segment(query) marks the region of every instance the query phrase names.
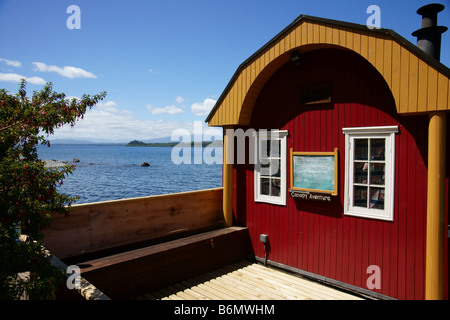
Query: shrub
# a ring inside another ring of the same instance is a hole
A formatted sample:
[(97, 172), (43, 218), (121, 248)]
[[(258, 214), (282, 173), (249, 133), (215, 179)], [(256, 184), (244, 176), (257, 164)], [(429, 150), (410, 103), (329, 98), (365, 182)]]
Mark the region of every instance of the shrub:
[[(106, 91), (93, 96), (83, 95), (81, 99), (66, 100), (64, 93), (53, 92), (52, 83), (46, 84), (40, 92), (34, 91), (31, 98), (27, 97), (26, 80), (21, 81), (17, 95), (9, 94), (5, 89), (0, 89), (0, 299), (17, 299), (25, 293), (33, 299), (50, 299), (54, 297), (54, 291), (63, 279), (61, 271), (51, 266), (50, 259), (40, 242), (43, 228), (49, 226), (51, 219), (50, 212), (68, 213), (71, 203), (76, 198), (58, 193), (57, 186), (63, 183), (64, 178), (72, 172), (72, 166), (66, 166), (59, 168), (45, 168), (43, 162), (38, 158), (37, 149), (38, 144), (50, 145), (47, 137), (54, 133), (55, 129), (67, 124), (74, 126), (77, 120), (84, 117), (85, 112), (106, 96)], [(30, 276), (28, 280), (18, 279), (18, 273), (29, 272)], [(18, 229), (27, 239), (18, 241)]]

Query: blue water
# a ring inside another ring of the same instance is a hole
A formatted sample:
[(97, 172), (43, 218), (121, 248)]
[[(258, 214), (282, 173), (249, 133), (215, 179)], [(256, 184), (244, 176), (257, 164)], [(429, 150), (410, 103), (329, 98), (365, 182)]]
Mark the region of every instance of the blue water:
[[(58, 189), (60, 193), (81, 197), (75, 202), (78, 204), (164, 194), (213, 188), (222, 186), (222, 164), (206, 164), (203, 160), (201, 164), (188, 164), (184, 163), (176, 164), (171, 159), (172, 147), (129, 147), (118, 145), (59, 145), (55, 144), (50, 147), (42, 146), (38, 147), (39, 158), (43, 160), (52, 159), (63, 161), (68, 161), (70, 165), (75, 157), (81, 161), (76, 164), (74, 172), (65, 179), (63, 185)], [(148, 162), (151, 167), (141, 167), (142, 162)]]

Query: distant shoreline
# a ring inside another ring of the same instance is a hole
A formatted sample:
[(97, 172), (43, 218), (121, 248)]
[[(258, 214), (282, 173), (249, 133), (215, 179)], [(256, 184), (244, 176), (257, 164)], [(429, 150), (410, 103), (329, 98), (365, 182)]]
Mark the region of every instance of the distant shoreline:
[[(51, 142), (50, 140), (50, 146), (100, 146), (98, 147), (105, 146), (114, 146), (141, 147), (172, 147), (177, 146), (184, 147), (184, 146), (201, 147), (199, 142), (192, 143), (194, 142), (188, 143), (178, 142), (156, 143), (131, 144), (129, 143), (99, 143), (91, 142), (85, 143), (81, 142), (77, 143), (73, 143)], [(201, 145), (203, 147), (223, 147), (223, 141), (219, 140), (217, 141), (202, 142)]]
[(223, 143), (222, 141), (212, 141), (208, 142), (202, 142), (201, 144), (198, 142), (185, 143), (181, 142), (159, 143), (129, 143), (125, 145), (128, 147), (173, 147), (177, 146), (182, 147), (222, 147)]

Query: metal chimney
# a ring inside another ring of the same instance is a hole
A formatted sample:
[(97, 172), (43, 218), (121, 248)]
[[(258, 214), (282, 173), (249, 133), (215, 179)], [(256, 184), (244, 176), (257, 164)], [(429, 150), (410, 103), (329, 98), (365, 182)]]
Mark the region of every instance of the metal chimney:
[(429, 4), (422, 7), (417, 10), (417, 14), (422, 15), (422, 28), (412, 33), (413, 36), (417, 37), (417, 46), (431, 56), (440, 61), (441, 41), (441, 34), (445, 32), (448, 28), (444, 26), (437, 26), (437, 14), (442, 11), (445, 7), (441, 4), (433, 3), (434, 4)]

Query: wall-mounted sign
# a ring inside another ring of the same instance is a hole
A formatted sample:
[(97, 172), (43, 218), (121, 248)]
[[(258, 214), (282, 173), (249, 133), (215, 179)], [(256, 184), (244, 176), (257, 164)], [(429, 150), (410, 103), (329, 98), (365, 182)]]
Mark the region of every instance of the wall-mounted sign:
[(332, 198), (331, 194), (313, 193), (313, 192), (297, 190), (293, 189), (289, 189), (290, 196), (293, 198), (306, 199), (313, 200), (326, 201), (331, 202)]
[(290, 189), (291, 195), (299, 193), (293, 191), (304, 191), (308, 192), (329, 194), (335, 197), (338, 193), (338, 181), (337, 177), (338, 173), (338, 150), (336, 147), (333, 152), (294, 152), (291, 147), (291, 184)]

